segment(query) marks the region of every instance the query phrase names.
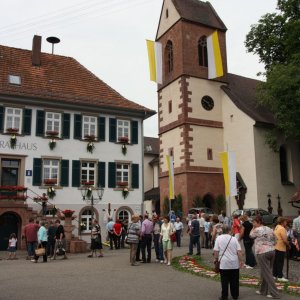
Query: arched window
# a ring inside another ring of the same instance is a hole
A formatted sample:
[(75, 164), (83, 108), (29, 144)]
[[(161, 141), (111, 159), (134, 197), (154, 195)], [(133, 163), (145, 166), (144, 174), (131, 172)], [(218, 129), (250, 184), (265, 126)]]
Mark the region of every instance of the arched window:
[(166, 56), (165, 56), (167, 60), (166, 62), (167, 64), (167, 70), (170, 74), (171, 71), (173, 71), (173, 45), (171, 41), (168, 41), (166, 47)]
[(199, 65), (201, 66), (208, 67), (207, 47), (207, 41), (205, 36), (203, 36), (199, 39), (198, 44), (198, 55)]
[(84, 224), (83, 228), (82, 233), (87, 233), (91, 231), (92, 223), (91, 224), (92, 218), (92, 211), (91, 209), (87, 209), (83, 211), (81, 215), (81, 219), (80, 224)]
[(280, 161), (280, 166), (281, 182), (283, 183), (287, 183), (288, 181), (288, 171), (287, 156), (287, 152), (285, 146), (281, 146), (279, 151)]
[(118, 212), (118, 214), (117, 218), (121, 221), (126, 220), (128, 221), (130, 216), (130, 213), (126, 210), (122, 210)]

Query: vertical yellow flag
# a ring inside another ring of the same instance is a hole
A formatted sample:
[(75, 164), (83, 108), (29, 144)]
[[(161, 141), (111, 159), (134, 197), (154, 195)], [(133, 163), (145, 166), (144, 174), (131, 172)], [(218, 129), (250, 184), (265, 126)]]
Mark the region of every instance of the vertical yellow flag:
[(220, 153), (220, 155), (223, 171), (225, 187), (225, 191), (226, 197), (232, 196), (236, 196), (237, 194), (236, 181), (236, 159), (235, 152), (229, 151), (230, 152), (226, 152)]
[(220, 156), (223, 170), (224, 181), (225, 185), (225, 193), (226, 197), (229, 197), (230, 194), (229, 189), (229, 180), (228, 163), (228, 152), (223, 152), (219, 154), (221, 155)]
[(169, 177), (169, 198), (170, 200), (174, 200), (174, 172), (173, 157), (169, 155), (166, 156), (166, 157), (168, 169)]
[(162, 44), (158, 42), (147, 40), (148, 60), (149, 60), (150, 80), (153, 81), (157, 82), (158, 84), (162, 84)]

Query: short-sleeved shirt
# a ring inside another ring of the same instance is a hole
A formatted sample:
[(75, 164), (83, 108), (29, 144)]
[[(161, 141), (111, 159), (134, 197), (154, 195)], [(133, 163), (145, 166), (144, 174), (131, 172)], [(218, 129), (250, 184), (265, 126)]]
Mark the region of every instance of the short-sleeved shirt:
[(37, 233), (39, 229), (39, 225), (34, 223), (30, 223), (26, 225), (24, 231), (27, 242), (36, 242), (38, 240), (37, 235)]
[(223, 234), (219, 236), (218, 236), (215, 242), (214, 251), (219, 251), (220, 269), (239, 269), (239, 262), (238, 253), (241, 249), (241, 247), (239, 243), (236, 238), (228, 234)]
[(276, 240), (275, 249), (279, 251), (286, 252), (286, 243), (285, 245), (283, 238), (287, 239), (287, 232), (285, 228), (281, 225), (277, 225), (274, 230), (274, 234), (276, 238)]
[(115, 223), (113, 226), (113, 228), (116, 234), (119, 235), (121, 234), (122, 229), (122, 225), (119, 223)]
[(250, 237), (254, 239), (255, 239), (255, 253), (257, 254), (261, 254), (266, 253), (272, 251), (274, 251), (275, 237), (273, 231), (269, 227), (265, 226), (260, 226), (258, 227), (253, 229), (250, 233)]
[(64, 229), (65, 228), (61, 225), (60, 224), (57, 228), (56, 233), (56, 238), (57, 240), (60, 239), (61, 232), (63, 234), (62, 237), (63, 238), (65, 238)]

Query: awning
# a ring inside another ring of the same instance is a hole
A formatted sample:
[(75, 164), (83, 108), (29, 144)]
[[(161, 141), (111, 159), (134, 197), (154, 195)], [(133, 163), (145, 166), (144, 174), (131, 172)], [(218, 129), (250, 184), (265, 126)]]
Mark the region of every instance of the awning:
[(155, 201), (159, 201), (160, 199), (160, 191), (158, 186), (157, 188), (153, 188), (148, 191), (144, 193), (144, 201), (150, 200)]

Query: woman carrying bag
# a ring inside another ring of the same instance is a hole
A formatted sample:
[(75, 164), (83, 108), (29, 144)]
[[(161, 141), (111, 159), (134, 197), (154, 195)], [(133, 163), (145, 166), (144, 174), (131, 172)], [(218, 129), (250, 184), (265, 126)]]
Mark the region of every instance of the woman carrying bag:
[[(37, 263), (39, 258), (39, 256), (42, 256), (43, 254), (43, 262), (46, 263), (47, 261), (47, 250), (46, 252), (48, 239), (47, 231), (46, 227), (48, 224), (44, 222), (41, 222), (41, 226), (38, 231), (38, 246), (36, 250), (35, 251), (34, 259), (31, 260), (32, 262)], [(42, 249), (44, 250), (41, 250)]]
[(238, 299), (239, 295), (239, 268), (243, 266), (241, 246), (236, 238), (230, 234), (231, 230), (229, 226), (223, 226), (223, 234), (217, 237), (214, 247), (214, 251), (215, 263), (219, 262), (220, 264), (221, 285), (222, 289), (222, 294), (219, 300), (224, 300), (228, 299), (228, 285), (230, 285), (230, 289), (231, 295), (233, 299)]

